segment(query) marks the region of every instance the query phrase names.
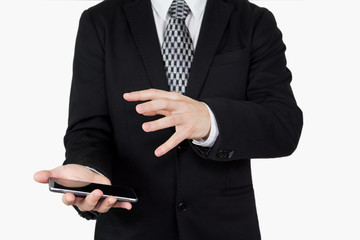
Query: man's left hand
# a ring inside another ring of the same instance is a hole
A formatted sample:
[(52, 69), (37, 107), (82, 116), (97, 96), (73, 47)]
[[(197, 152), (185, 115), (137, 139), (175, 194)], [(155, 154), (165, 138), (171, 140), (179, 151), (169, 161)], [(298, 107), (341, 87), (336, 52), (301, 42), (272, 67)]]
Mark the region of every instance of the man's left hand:
[(147, 116), (164, 115), (164, 117), (154, 121), (146, 122), (141, 126), (145, 132), (151, 132), (171, 127), (175, 127), (175, 133), (164, 143), (155, 150), (155, 155), (158, 157), (162, 156), (175, 147), (185, 139), (201, 139), (209, 136), (211, 125), (210, 115), (206, 105), (202, 102), (197, 101), (188, 97), (175, 92), (171, 92), (155, 89), (150, 89), (123, 94), (124, 99), (128, 101), (147, 101), (136, 106), (136, 111), (140, 114)]

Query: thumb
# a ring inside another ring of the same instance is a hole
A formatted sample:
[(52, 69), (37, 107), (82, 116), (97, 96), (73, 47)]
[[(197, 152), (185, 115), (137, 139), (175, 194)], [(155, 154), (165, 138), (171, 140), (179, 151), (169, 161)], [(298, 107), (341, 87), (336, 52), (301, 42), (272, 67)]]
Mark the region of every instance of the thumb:
[(36, 182), (43, 183), (48, 183), (48, 181), (51, 176), (51, 171), (47, 170), (43, 170), (43, 171), (36, 172), (33, 177)]

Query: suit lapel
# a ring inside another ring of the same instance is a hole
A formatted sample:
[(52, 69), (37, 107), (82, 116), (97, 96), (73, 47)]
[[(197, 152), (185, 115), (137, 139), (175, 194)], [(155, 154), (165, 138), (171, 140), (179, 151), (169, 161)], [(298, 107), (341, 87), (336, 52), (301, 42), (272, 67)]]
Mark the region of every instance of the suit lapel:
[(169, 87), (167, 82), (166, 75), (163, 62), (161, 50), (157, 34), (156, 27), (153, 14), (150, 0), (136, 0), (124, 6), (123, 8), (128, 19), (132, 33), (134, 37), (138, 50), (150, 80), (153, 88), (161, 89), (168, 91)]
[[(169, 87), (167, 81), (162, 56), (161, 49), (158, 38), (150, 0), (136, 0), (124, 6), (124, 10), (126, 15), (139, 52), (153, 88), (169, 91)], [(186, 95), (192, 98), (197, 99), (207, 75), (217, 48), (232, 11), (233, 6), (220, 0), (208, 0), (204, 14), (201, 28), (192, 66), (188, 85), (186, 89)]]
[(221, 0), (208, 0), (205, 10), (204, 14), (201, 28), (194, 57), (192, 64), (191, 71), (188, 83), (186, 90), (186, 95), (194, 99), (198, 98), (202, 87), (205, 80), (220, 41), (232, 11), (233, 6)]

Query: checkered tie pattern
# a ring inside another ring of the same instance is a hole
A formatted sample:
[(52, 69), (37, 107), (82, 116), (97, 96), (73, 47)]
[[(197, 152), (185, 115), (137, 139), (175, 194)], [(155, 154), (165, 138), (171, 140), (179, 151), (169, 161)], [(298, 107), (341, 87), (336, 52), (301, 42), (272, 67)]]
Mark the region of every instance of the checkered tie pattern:
[(187, 86), (192, 62), (194, 54), (194, 49), (188, 28), (185, 24), (185, 20), (190, 11), (190, 9), (184, 0), (174, 0), (169, 9), (170, 19), (167, 25), (164, 40), (162, 46), (163, 59), (165, 66), (166, 74), (170, 88), (170, 91), (184, 94)]

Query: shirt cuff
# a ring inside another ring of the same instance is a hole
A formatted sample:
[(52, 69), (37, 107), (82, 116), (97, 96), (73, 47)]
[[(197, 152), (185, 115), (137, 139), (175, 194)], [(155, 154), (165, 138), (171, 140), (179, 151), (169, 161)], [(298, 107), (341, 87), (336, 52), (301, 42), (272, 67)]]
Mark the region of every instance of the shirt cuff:
[(205, 147), (212, 147), (214, 144), (219, 134), (219, 131), (216, 119), (212, 111), (206, 103), (204, 103), (209, 111), (211, 123), (211, 127), (209, 135), (207, 138), (205, 138), (197, 140), (192, 140), (192, 143), (198, 146)]

